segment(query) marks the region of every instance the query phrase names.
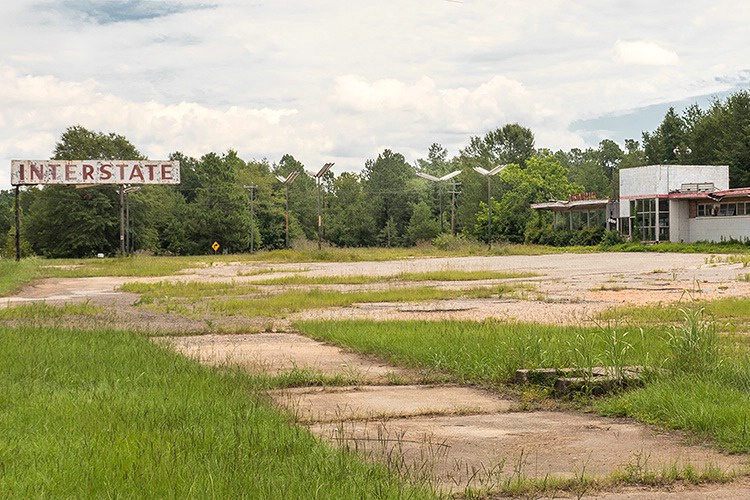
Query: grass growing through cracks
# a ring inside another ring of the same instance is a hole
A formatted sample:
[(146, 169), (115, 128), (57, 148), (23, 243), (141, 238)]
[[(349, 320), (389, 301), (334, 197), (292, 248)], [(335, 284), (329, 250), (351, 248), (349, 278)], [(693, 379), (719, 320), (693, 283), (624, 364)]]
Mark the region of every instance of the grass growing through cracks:
[(345, 284), (349, 285), (378, 283), (400, 281), (418, 282), (427, 281), (446, 281), (450, 282), (457, 281), (499, 280), (525, 278), (539, 276), (535, 273), (525, 272), (470, 271), (453, 270), (447, 269), (432, 272), (404, 273), (383, 276), (361, 275), (337, 276), (306, 276), (298, 274), (265, 280), (259, 283), (267, 285), (308, 285)]
[(352, 454), (330, 449), (264, 402), (249, 376), (232, 369), (208, 369), (134, 334), (106, 330), (83, 332), (59, 329), (0, 329), (0, 429), (0, 496), (18, 498), (41, 497), (74, 498), (111, 497), (176, 498), (431, 498), (431, 491), (407, 486), (381, 466), (365, 463)]
[(60, 305), (52, 305), (42, 302), (35, 302), (0, 308), (0, 320), (40, 320), (57, 319), (69, 316), (86, 316), (99, 315), (105, 313), (105, 308), (88, 302), (78, 303), (71, 303)]
[(459, 298), (487, 298), (507, 295), (517, 292), (526, 294), (529, 287), (523, 284), (500, 284), (487, 287), (475, 287), (467, 289), (441, 289), (431, 286), (411, 287), (352, 292), (344, 292), (314, 288), (303, 290), (293, 289), (280, 292), (263, 290), (258, 284), (235, 283), (159, 282), (150, 284), (136, 283), (121, 285), (120, 290), (142, 294), (138, 302), (160, 310), (192, 316), (209, 314), (240, 315), (251, 317), (264, 316), (270, 317), (286, 315), (305, 310), (333, 307), (348, 307), (358, 303), (404, 302), (408, 303)]

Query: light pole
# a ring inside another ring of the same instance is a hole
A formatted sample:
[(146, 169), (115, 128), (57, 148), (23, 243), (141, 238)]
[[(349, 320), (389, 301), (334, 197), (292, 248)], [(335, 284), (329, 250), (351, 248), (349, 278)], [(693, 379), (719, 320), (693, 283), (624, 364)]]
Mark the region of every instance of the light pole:
[(245, 185), (244, 187), (249, 190), (250, 194), (250, 220), (251, 224), (250, 253), (254, 253), (254, 228), (255, 230), (254, 223), (254, 197), (255, 189), (257, 189), (257, 185)]
[(323, 166), (317, 173), (307, 172), (310, 176), (316, 178), (317, 192), (317, 209), (318, 213), (317, 234), (318, 249), (322, 249), (321, 240), (322, 214), (321, 213), (321, 186), (322, 178), (330, 169), (335, 164), (331, 162), (323, 165)]
[(492, 234), (491, 230), (492, 224), (491, 188), (491, 177), (504, 169), (508, 165), (500, 165), (488, 171), (480, 167), (474, 167), (474, 170), (487, 178), (487, 194), (488, 216), (488, 250), (491, 250), (492, 246)]
[(286, 201), (285, 210), (286, 227), (285, 240), (285, 245), (286, 249), (290, 249), (289, 232), (289, 198), (288, 193), (289, 185), (291, 185), (297, 177), (300, 171), (293, 171), (285, 178), (281, 176), (277, 175), (276, 177), (285, 187), (285, 197)]
[[(439, 178), (435, 176), (421, 172), (417, 172), (416, 175), (422, 178), (438, 183), (439, 188), (440, 222), (440, 230), (442, 234), (444, 232), (443, 215), (443, 188), (441, 183), (451, 179), (458, 175), (463, 171), (455, 171), (448, 174)], [(451, 208), (451, 221), (453, 221), (453, 213), (454, 207), (452, 203)]]

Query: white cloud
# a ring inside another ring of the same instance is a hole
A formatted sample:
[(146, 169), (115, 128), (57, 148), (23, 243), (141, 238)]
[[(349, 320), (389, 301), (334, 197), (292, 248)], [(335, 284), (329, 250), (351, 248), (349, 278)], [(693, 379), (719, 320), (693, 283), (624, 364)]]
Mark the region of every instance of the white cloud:
[(680, 60), (679, 56), (674, 52), (664, 48), (655, 42), (642, 40), (632, 41), (628, 41), (618, 40), (615, 44), (612, 51), (613, 59), (619, 63), (633, 65), (670, 66), (679, 64)]
[[(93, 130), (123, 134), (148, 156), (161, 157), (177, 149), (194, 156), (235, 148), (244, 159), (266, 157), (275, 162), (286, 152), (311, 165), (336, 160), (336, 169), (357, 170), (385, 146), (405, 154), (410, 161), (424, 155), (432, 142), (441, 142), (453, 154), (466, 145), (470, 137), (514, 121), (533, 130), (539, 147), (566, 149), (585, 146), (584, 133), (571, 130), (570, 123), (734, 88), (747, 82), (750, 9), (729, 0), (690, 0), (678, 8), (646, 0), (619, 2), (544, 0), (533, 2), (509, 0), (499, 9), (495, 1), (433, 2), (302, 0), (278, 2), (211, 1), (212, 9), (192, 9), (143, 21), (124, 10), (119, 18), (131, 21), (97, 24), (53, 8), (57, 0), (43, 2), (51, 8), (41, 11), (31, 2), (8, 0), (0, 3), (0, 189), (8, 186), (7, 163), (12, 157), (49, 156), (64, 129), (77, 123)], [(200, 0), (186, 0), (185, 5), (204, 5)]]

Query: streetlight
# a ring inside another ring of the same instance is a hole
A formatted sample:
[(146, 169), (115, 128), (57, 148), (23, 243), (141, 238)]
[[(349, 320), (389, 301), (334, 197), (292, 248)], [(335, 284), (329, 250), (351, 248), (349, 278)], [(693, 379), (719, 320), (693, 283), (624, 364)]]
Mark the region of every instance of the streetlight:
[(318, 249), (321, 250), (321, 229), (322, 225), (321, 204), (321, 186), (322, 178), (330, 169), (335, 164), (331, 162), (323, 165), (323, 166), (317, 173), (307, 172), (310, 176), (316, 178), (317, 192), (317, 204), (318, 216), (317, 231)]
[(496, 174), (503, 170), (508, 165), (500, 165), (488, 171), (480, 167), (474, 167), (474, 170), (487, 178), (487, 190), (488, 218), (488, 250), (491, 250), (492, 246), (491, 231), (492, 224), (491, 223), (492, 214), (491, 197), (491, 177)]
[(255, 190), (259, 187), (256, 185), (245, 185), (244, 187), (249, 190), (250, 194), (250, 224), (251, 228), (250, 241), (250, 254), (254, 253), (254, 232), (255, 228), (254, 215), (254, 208)]
[(289, 185), (291, 185), (297, 177), (300, 171), (293, 171), (285, 178), (279, 175), (276, 176), (277, 180), (278, 180), (285, 185), (285, 197), (286, 201), (285, 212), (286, 223), (285, 244), (286, 249), (290, 249), (289, 232), (289, 200), (288, 191)]
[[(451, 179), (459, 175), (462, 171), (458, 170), (450, 173), (442, 177), (438, 177), (425, 173), (421, 172), (417, 172), (416, 175), (420, 177), (437, 183), (441, 183)], [(439, 184), (440, 224), (440, 230), (442, 234), (444, 232), (443, 217), (443, 191), (442, 184)], [(453, 217), (454, 203), (451, 206), (451, 221), (453, 222)], [(453, 223), (450, 225), (453, 231)]]

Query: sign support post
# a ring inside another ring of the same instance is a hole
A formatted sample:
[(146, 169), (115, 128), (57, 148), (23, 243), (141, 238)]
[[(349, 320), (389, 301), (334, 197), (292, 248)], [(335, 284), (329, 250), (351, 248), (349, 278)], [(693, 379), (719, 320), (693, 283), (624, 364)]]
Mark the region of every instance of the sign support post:
[(120, 257), (125, 256), (125, 245), (124, 228), (125, 230), (124, 221), (124, 209), (124, 185), (120, 184), (119, 187), (120, 223)]
[(20, 196), (20, 186), (16, 185), (15, 188), (15, 259), (18, 263), (21, 257), (20, 238), (20, 204), (19, 200)]

